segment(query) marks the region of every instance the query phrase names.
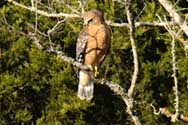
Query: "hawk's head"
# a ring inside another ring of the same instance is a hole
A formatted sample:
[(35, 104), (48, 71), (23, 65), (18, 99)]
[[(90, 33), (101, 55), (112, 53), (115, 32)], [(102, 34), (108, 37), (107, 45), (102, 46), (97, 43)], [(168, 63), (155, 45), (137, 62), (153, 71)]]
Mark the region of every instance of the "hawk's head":
[(100, 11), (96, 9), (92, 10), (84, 14), (83, 13), (84, 25), (94, 25), (103, 23), (104, 21), (103, 13)]

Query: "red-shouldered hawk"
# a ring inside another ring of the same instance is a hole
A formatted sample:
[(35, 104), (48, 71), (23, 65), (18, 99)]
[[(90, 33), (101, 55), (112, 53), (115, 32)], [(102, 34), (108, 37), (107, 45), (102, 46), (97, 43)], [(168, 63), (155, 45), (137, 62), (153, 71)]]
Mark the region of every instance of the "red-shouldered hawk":
[(94, 9), (84, 14), (83, 17), (85, 26), (82, 31), (81, 31), (77, 41), (76, 50), (76, 60), (83, 64), (87, 65), (91, 69), (90, 71), (82, 69), (79, 70), (79, 74), (78, 75), (79, 79), (78, 92), (78, 97), (81, 99), (91, 100), (93, 96), (94, 86), (94, 78), (98, 72), (98, 68), (105, 58), (108, 51), (109, 51), (111, 38), (111, 32), (109, 28), (105, 22), (104, 19), (102, 12), (98, 10)]

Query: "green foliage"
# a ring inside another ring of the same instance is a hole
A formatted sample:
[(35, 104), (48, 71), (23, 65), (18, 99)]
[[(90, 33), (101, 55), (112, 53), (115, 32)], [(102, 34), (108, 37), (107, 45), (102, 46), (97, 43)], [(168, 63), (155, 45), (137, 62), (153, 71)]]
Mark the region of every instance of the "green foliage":
[[(54, 54), (38, 49), (37, 47), (28, 36), (29, 32), (34, 32), (35, 18), (35, 13), (29, 11), (13, 5), (4, 1), (0, 1), (0, 48), (4, 51), (0, 60), (0, 124), (4, 125), (21, 124), (54, 125), (69, 125), (74, 124), (78, 125), (93, 124), (117, 124), (124, 125), (133, 124), (132, 120), (126, 112), (126, 107), (123, 101), (106, 87), (96, 83), (95, 88), (94, 98), (91, 102), (87, 101), (82, 101), (77, 98), (77, 77), (73, 67), (60, 59)], [(153, 115), (153, 110), (150, 105), (151, 102), (157, 107), (167, 107), (172, 112), (174, 112), (173, 106), (174, 102), (173, 85), (171, 57), (171, 38), (164, 28), (160, 27), (141, 27), (136, 29), (135, 37), (139, 59), (139, 74), (135, 92), (135, 111), (144, 125), (170, 124), (170, 120), (164, 116), (160, 116)], [(111, 27), (112, 33), (112, 39), (110, 52), (100, 69), (100, 78), (105, 78), (119, 84), (127, 90), (130, 85), (133, 72), (133, 63), (132, 50), (129, 38), (129, 30), (125, 27), (121, 28)], [(75, 47), (77, 38), (79, 33), (82, 28), (82, 19), (69, 19), (59, 25), (55, 31), (50, 34), (52, 41), (58, 49), (63, 51), (72, 57), (75, 57)], [(180, 43), (176, 42), (178, 77), (180, 104), (180, 111), (187, 116), (188, 101), (187, 94), (188, 60), (185, 56), (183, 47)], [(104, 13), (105, 18), (118, 23), (127, 22), (125, 7), (120, 3), (109, 0), (88, 0), (86, 5), (84, 6), (86, 11), (95, 8), (101, 9)], [(133, 6), (132, 10), (137, 21), (143, 22), (145, 21), (150, 22), (158, 20), (156, 14), (162, 16), (166, 13), (159, 3), (154, 0), (141, 1), (133, 0)], [(51, 2), (45, 0), (41, 0), (42, 4), (38, 4), (39, 9), (49, 12), (59, 12), (72, 13), (71, 9), (59, 0)], [(41, 32), (46, 33), (55, 26), (60, 19), (54, 18), (49, 18), (38, 14), (38, 28)], [(47, 50), (50, 46), (49, 39), (37, 32), (37, 37)], [(78, 7), (78, 0), (64, 1), (74, 8)], [(29, 6), (31, 5), (29, 0), (16, 0), (19, 2)], [(177, 4), (176, 8), (187, 7), (185, 3), (182, 1)], [(188, 11), (184, 10), (182, 16), (184, 15)], [(49, 10), (48, 5), (54, 8)], [(176, 123), (184, 125), (181, 121)]]
[(24, 121), (22, 122), (27, 121), (28, 121), (32, 119), (32, 116), (30, 112), (27, 111), (29, 110), (18, 110), (16, 113), (15, 119), (18, 121)]

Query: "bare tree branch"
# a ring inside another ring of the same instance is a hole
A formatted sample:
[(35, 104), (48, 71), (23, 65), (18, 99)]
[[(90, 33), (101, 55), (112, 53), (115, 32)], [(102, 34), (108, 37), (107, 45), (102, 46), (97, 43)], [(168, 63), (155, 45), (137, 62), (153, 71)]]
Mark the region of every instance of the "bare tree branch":
[(59, 28), (61, 23), (63, 23), (69, 18), (64, 18), (66, 19), (61, 20), (56, 23), (56, 25), (54, 25), (54, 27), (52, 29), (48, 30), (48, 34), (50, 34)]
[(184, 122), (188, 122), (188, 116), (186, 116), (182, 114), (180, 114), (179, 117), (180, 120)]
[[(160, 112), (168, 117), (170, 117), (172, 122), (176, 122), (178, 120), (179, 110), (179, 103), (178, 88), (178, 82), (176, 74), (177, 75), (176, 59), (175, 48), (175, 41), (181, 30), (176, 34), (176, 32), (172, 30), (172, 28), (168, 25), (166, 25), (165, 28), (169, 33), (170, 34), (172, 39), (171, 46), (172, 62), (172, 69), (173, 73), (172, 76), (174, 79), (174, 85), (173, 89), (175, 96), (175, 103), (174, 107), (175, 111), (175, 114), (168, 113), (170, 112), (165, 109), (161, 108), (160, 107)], [(161, 20), (160, 16), (157, 17), (160, 19), (161, 23), (162, 22), (162, 18)]]
[(159, 110), (156, 114), (156, 108), (152, 105), (151, 105), (154, 111), (154, 114), (159, 115), (160, 114), (164, 115), (169, 118), (170, 118), (172, 122), (175, 122), (174, 119), (180, 120), (187, 123), (188, 121), (188, 117), (182, 114), (179, 114), (177, 118), (176, 118), (175, 114), (171, 113), (167, 108), (159, 108)]
[(129, 107), (126, 107), (129, 109), (127, 109), (129, 114), (132, 118), (135, 124), (136, 125), (141, 125), (141, 123), (139, 119), (133, 112), (133, 108), (134, 106), (133, 102), (134, 98), (133, 100), (133, 95), (136, 84), (137, 79), (139, 70), (138, 57), (136, 48), (135, 39), (134, 32), (135, 34), (135, 24), (133, 15), (131, 9), (132, 5), (131, 0), (125, 0), (126, 5), (125, 5), (127, 17), (128, 22), (129, 26), (129, 34), (132, 48), (133, 56), (134, 70), (133, 74), (130, 88), (128, 90), (128, 101)]
[[(132, 97), (134, 89), (135, 86), (138, 73), (138, 63), (136, 49), (134, 41), (134, 23), (131, 21), (133, 20), (129, 20), (130, 35), (131, 43), (133, 51), (134, 61), (134, 68), (135, 68), (132, 81), (131, 86), (128, 93), (129, 96), (125, 96), (128, 94), (124, 93), (123, 88), (118, 85), (119, 84), (113, 85), (111, 82), (107, 81), (104, 82), (104, 79), (102, 83), (106, 85), (112, 89), (116, 94), (121, 96), (127, 106), (127, 111), (128, 113), (132, 118), (136, 125), (140, 125), (141, 124), (140, 121), (137, 116), (133, 113), (132, 108), (133, 110), (133, 99)], [(44, 16), (51, 17), (62, 17), (71, 18), (80, 17), (80, 15), (76, 14), (56, 13), (48, 13), (44, 11), (40, 10), (37, 9), (35, 5), (35, 7), (29, 7), (19, 3), (15, 1), (12, 1), (13, 4), (20, 7), (28, 10), (32, 12), (35, 12), (36, 14), (40, 14)], [(53, 49), (53, 46), (51, 46), (50, 50), (47, 51), (51, 52), (55, 52), (59, 58), (80, 68), (89, 69), (89, 68), (85, 67), (87, 66), (82, 65), (74, 60), (73, 58), (69, 57), (66, 56), (63, 52)], [(34, 42), (38, 47), (39, 49), (43, 49), (43, 48), (40, 43), (39, 40), (34, 37)], [(128, 10), (128, 17), (132, 16), (130, 12), (130, 10)], [(50, 41), (50, 38), (49, 34), (48, 32), (48, 37)], [(119, 93), (119, 90), (122, 90), (121, 93)], [(35, 31), (37, 31), (36, 29)], [(55, 27), (56, 29), (56, 26)], [(122, 89), (119, 89), (120, 88)]]
[(135, 22), (135, 27), (147, 26), (156, 27), (154, 26), (163, 27), (167, 25), (173, 25), (176, 23), (172, 21), (168, 22), (159, 22), (155, 21), (153, 22)]
[[(184, 122), (188, 122), (188, 117), (184, 116), (183, 114), (179, 114), (179, 97), (178, 86), (177, 71), (177, 67), (176, 54), (175, 45), (175, 41), (178, 37), (180, 32), (181, 32), (182, 29), (181, 28), (178, 32), (174, 29), (176, 29), (175, 26), (172, 25), (172, 28), (170, 25), (166, 25), (165, 28), (169, 33), (171, 35), (172, 41), (171, 46), (172, 62), (172, 69), (173, 73), (172, 76), (174, 79), (174, 85), (173, 89), (175, 97), (175, 103), (174, 105), (175, 113), (172, 113), (165, 108), (159, 108), (159, 110), (157, 114), (156, 111), (155, 107), (151, 104), (152, 107), (154, 111), (154, 114), (159, 115), (159, 113), (160, 113), (170, 118), (171, 118), (172, 123), (173, 122), (177, 122), (176, 121), (180, 120)], [(167, 19), (166, 21), (162, 21), (162, 20), (159, 15), (158, 17), (161, 22), (167, 22)]]
[(136, 83), (139, 70), (138, 57), (136, 48), (135, 39), (134, 33), (135, 31), (134, 19), (132, 18), (134, 18), (131, 12), (131, 0), (127, 0), (126, 2), (127, 2), (126, 10), (128, 22), (129, 23), (130, 37), (131, 44), (132, 48), (133, 56), (134, 67), (134, 71), (131, 83), (131, 85), (128, 91), (128, 97), (132, 98), (134, 90)]
[(32, 12), (36, 12), (38, 14), (48, 17), (55, 17), (60, 18), (61, 17), (76, 18), (80, 18), (80, 15), (76, 14), (72, 14), (62, 13), (50, 13), (40, 10), (39, 11), (36, 7), (32, 7), (26, 6), (15, 1), (10, 1), (11, 3), (15, 5), (28, 10)]
[[(154, 27), (158, 26), (159, 27), (163, 27), (167, 25), (173, 25), (176, 23), (173, 21), (165, 23), (167, 22), (159, 22), (155, 21), (153, 22), (135, 22), (135, 28), (143, 26), (147, 26)], [(129, 24), (127, 23), (114, 23), (110, 21), (106, 21), (108, 25), (115, 27), (128, 27), (129, 29)]]
[[(61, 18), (59, 17), (74, 18), (80, 18), (81, 13), (82, 13), (84, 12), (79, 13), (78, 10), (76, 10), (72, 8), (70, 9), (74, 11), (73, 12), (77, 13), (75, 14), (59, 13), (50, 13), (40, 10), (35, 7), (34, 6), (34, 5), (30, 7), (26, 6), (15, 1), (11, 1), (13, 4), (20, 7), (28, 10), (32, 12), (36, 12), (38, 14), (48, 17), (54, 17)], [(146, 26), (158, 26), (163, 27), (168, 24), (165, 23), (167, 22), (159, 22), (153, 21), (155, 22), (135, 22), (135, 27)], [(129, 24), (127, 23), (115, 23), (110, 21), (106, 21), (108, 25), (115, 27), (129, 27)], [(169, 25), (173, 25), (174, 24), (173, 20), (172, 22), (168, 22)], [(80, 6), (82, 6), (78, 8), (82, 8), (83, 5), (80, 2)], [(33, 0), (31, 0), (32, 3)]]
[(133, 99), (134, 101), (133, 96), (134, 90), (136, 83), (138, 75), (139, 70), (138, 57), (136, 48), (135, 39), (134, 32), (135, 34), (135, 24), (134, 20), (135, 21), (132, 13), (131, 8), (132, 1), (130, 0), (112, 0), (120, 3), (123, 5), (125, 5), (127, 17), (128, 23), (116, 24), (111, 24), (112, 27), (112, 25), (114, 26), (123, 27), (125, 26), (129, 28), (129, 34), (132, 48), (133, 54), (134, 71), (133, 74), (132, 78), (131, 85), (128, 91), (128, 95), (126, 96), (128, 96), (126, 104), (127, 104), (127, 111), (128, 113), (132, 118), (135, 124), (136, 125), (141, 125), (141, 123), (139, 119), (133, 112)]
[[(169, 32), (168, 30), (170, 26), (175, 26), (176, 24), (175, 23), (171, 23), (166, 20), (164, 22), (158, 14), (157, 15), (157, 16), (162, 24), (163, 23), (167, 24), (162, 26), (170, 33), (170, 35), (176, 36), (174, 37), (183, 44), (185, 48), (185, 52), (186, 50), (187, 45), (186, 47), (187, 43), (187, 42), (179, 36), (179, 34), (182, 30), (181, 28), (178, 33), (178, 36), (176, 32)], [(170, 23), (170, 24), (169, 25), (169, 23)]]
[[(35, 0), (35, 9), (36, 7), (35, 18), (36, 18), (35, 21), (35, 33), (37, 33), (38, 21), (38, 15), (37, 11), (38, 7), (38, 0)], [(34, 6), (33, 5), (33, 7), (34, 7)]]
[[(131, 8), (131, 0), (112, 0), (120, 3), (123, 5), (125, 5), (128, 23), (114, 23), (110, 21), (106, 21), (110, 26), (119, 27), (125, 27), (129, 28), (129, 33), (131, 44), (133, 55), (134, 71), (132, 77), (131, 85), (129, 89), (128, 88), (128, 93), (125, 92), (124, 88), (119, 85), (119, 84), (104, 80), (105, 79), (100, 79), (96, 80), (98, 81), (102, 84), (108, 86), (115, 94), (119, 95), (127, 106), (127, 112), (131, 117), (136, 125), (141, 125), (141, 123), (139, 119), (135, 114), (133, 111), (134, 106), (133, 101), (134, 103), (134, 99), (133, 97), (139, 71), (138, 55), (137, 53), (135, 41), (135, 36), (134, 36), (136, 28), (142, 26), (156, 26), (165, 27), (168, 31), (170, 26), (173, 25), (178, 24), (188, 37), (188, 29), (186, 21), (183, 21), (171, 4), (171, 3), (166, 0), (158, 0), (165, 8), (169, 13), (172, 18), (173, 18), (175, 22), (163, 22), (135, 22), (135, 18), (133, 16)], [(51, 42), (50, 33), (54, 31), (58, 26), (68, 18), (80, 18), (82, 13), (83, 11), (84, 13), (83, 6), (83, 5), (80, 1), (80, 5), (77, 10), (68, 5), (65, 5), (73, 12), (72, 14), (62, 13), (54, 13), (46, 12), (37, 8), (37, 0), (31, 0), (32, 6), (27, 6), (19, 3), (13, 0), (6, 0), (17, 6), (26, 9), (32, 12), (35, 12), (36, 17), (36, 21), (34, 29), (35, 29), (35, 35), (31, 34), (29, 34), (39, 49), (44, 49), (44, 47), (40, 44), (39, 39), (35, 36), (38, 31), (37, 28), (37, 14), (39, 14), (48, 17), (55, 17), (60, 18), (64, 17), (66, 19), (64, 20), (56, 22), (58, 23), (50, 30), (49, 30), (47, 35), (45, 34), (49, 39)], [(173, 37), (172, 46), (172, 52), (171, 52), (173, 57), (172, 61), (173, 67), (173, 74), (175, 87), (174, 92), (176, 97), (175, 100), (175, 105), (176, 113), (174, 114), (170, 113), (169, 111), (164, 108), (160, 108), (158, 113), (156, 110), (155, 107), (151, 105), (155, 110), (154, 110), (156, 114), (160, 113), (166, 115), (166, 116), (171, 118), (171, 121), (176, 122), (179, 117), (179, 106), (178, 87), (178, 83), (176, 75), (176, 67), (175, 46), (175, 38), (179, 36), (176, 35), (176, 37)], [(66, 56), (66, 54), (53, 48), (53, 46), (51, 46), (51, 48), (46, 51), (51, 52), (57, 54), (57, 57), (77, 67), (87, 69), (89, 70), (89, 67), (86, 66), (81, 64), (74, 59), (70, 57)], [(182, 115), (182, 119), (186, 119), (187, 118)], [(80, 9), (82, 9), (82, 12), (79, 12)], [(174, 32), (170, 33), (174, 35)]]
[(34, 0), (31, 0), (31, 7), (32, 7), (36, 6), (34, 4)]
[(114, 27), (129, 27), (129, 24), (127, 23), (114, 23), (110, 21), (106, 21), (107, 24)]
[[(45, 37), (47, 37), (49, 36), (45, 33), (37, 29), (37, 31), (36, 32), (41, 35)], [(26, 22), (27, 25), (34, 31), (35, 31), (35, 26), (33, 24)]]
[[(174, 105), (175, 109), (175, 112), (174, 117), (171, 118), (175, 118), (171, 120), (174, 122), (175, 122), (178, 117), (179, 113), (179, 103), (178, 88), (178, 83), (177, 74), (176, 57), (175, 42), (176, 36), (178, 36), (178, 35), (177, 33), (175, 37), (174, 35), (170, 33), (172, 38), (171, 48), (172, 60), (172, 68), (173, 72), (172, 76), (174, 79), (174, 86), (173, 90), (175, 95), (175, 107)], [(172, 30), (168, 29), (169, 32), (173, 32)]]
[(128, 6), (125, 4), (127, 4), (126, 0), (114, 0), (112, 1), (117, 2), (123, 5)]
[(175, 38), (173, 38), (172, 41), (171, 46), (172, 44), (172, 48), (171, 52), (172, 56), (172, 68), (173, 72), (172, 76), (174, 79), (174, 86), (173, 90), (175, 95), (175, 117), (177, 118), (179, 114), (179, 103), (178, 88), (178, 82), (177, 77), (177, 73), (176, 69), (177, 71), (176, 62), (175, 47)]
[(155, 115), (159, 115), (160, 113), (160, 111), (157, 112), (157, 111), (154, 105), (153, 104), (152, 102), (151, 104), (150, 104), (153, 109)]
[(184, 23), (184, 21), (179, 15), (174, 8), (174, 6), (167, 0), (158, 0), (160, 3), (166, 10), (169, 14), (174, 20), (181, 28), (187, 36), (188, 38), (188, 27), (186, 23), (185, 24), (186, 20)]
[[(127, 106), (127, 112), (132, 116), (133, 120), (134, 121), (136, 125), (140, 125), (141, 124), (137, 116), (133, 114), (132, 110), (133, 104), (132, 99), (131, 101), (129, 97), (128, 97), (126, 92), (124, 88), (119, 85), (118, 83), (113, 83), (113, 82), (102, 79), (96, 79), (96, 81), (102, 84), (107, 86), (117, 95), (119, 95)], [(86, 65), (84, 65), (78, 62), (73, 58), (66, 56), (66, 54), (61, 51), (55, 50), (56, 49), (51, 49), (46, 51), (51, 52), (58, 54), (57, 55), (57, 57), (68, 63), (72, 64), (74, 66), (78, 67), (82, 69), (84, 68), (85, 69), (89, 69), (87, 70), (91, 69)], [(43, 48), (36, 36), (34, 34), (29, 38), (32, 38), (34, 42), (34, 43), (39, 49), (43, 49)]]

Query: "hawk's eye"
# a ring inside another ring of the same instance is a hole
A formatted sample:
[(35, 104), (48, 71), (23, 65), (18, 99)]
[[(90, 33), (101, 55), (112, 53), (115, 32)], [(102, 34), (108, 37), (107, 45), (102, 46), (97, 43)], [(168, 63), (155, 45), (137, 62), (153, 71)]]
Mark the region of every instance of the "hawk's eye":
[(93, 19), (90, 19), (88, 22), (88, 24), (92, 23), (93, 21)]

